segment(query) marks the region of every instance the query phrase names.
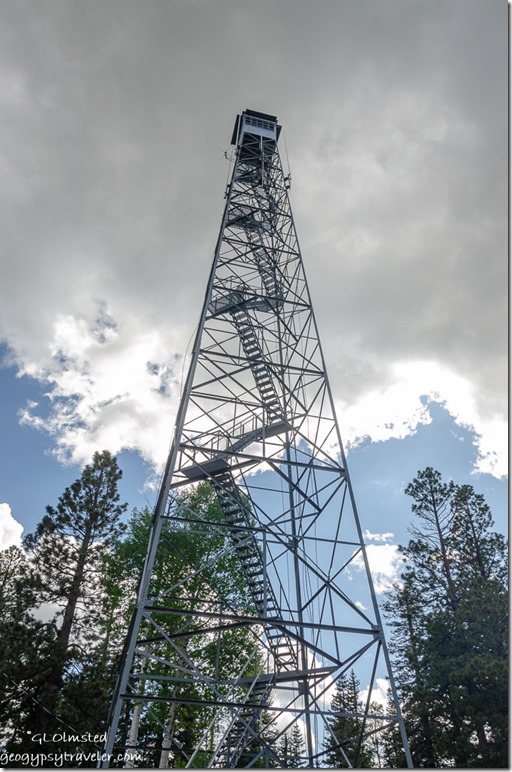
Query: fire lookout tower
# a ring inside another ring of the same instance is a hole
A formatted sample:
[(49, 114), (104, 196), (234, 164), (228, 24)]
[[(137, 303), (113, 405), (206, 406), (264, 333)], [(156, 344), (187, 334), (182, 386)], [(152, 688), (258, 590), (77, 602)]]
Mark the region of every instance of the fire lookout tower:
[[(247, 109), (236, 120), (232, 140), (235, 149), (232, 172), (202, 312), (154, 518), (152, 532), (109, 721), (106, 753), (128, 753), (126, 766), (203, 768), (327, 766), (327, 749), (336, 749), (341, 766), (359, 766), (363, 746), (381, 730), (397, 729), (411, 763), (369, 567), (288, 196), (289, 179), (284, 174), (278, 150), (280, 130), (276, 117)], [(352, 734), (340, 740), (332, 731), (331, 700), (335, 682), (354, 671), (367, 694), (364, 702), (341, 711)], [(379, 714), (371, 708), (377, 678), (388, 678), (392, 707)], [(293, 765), (285, 738), (296, 737)], [(179, 578), (164, 566), (181, 565)]]

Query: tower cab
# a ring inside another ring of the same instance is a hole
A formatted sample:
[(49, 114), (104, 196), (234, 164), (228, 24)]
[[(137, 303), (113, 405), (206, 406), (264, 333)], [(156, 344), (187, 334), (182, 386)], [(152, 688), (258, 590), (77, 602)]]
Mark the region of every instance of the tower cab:
[(240, 162), (245, 163), (261, 163), (262, 156), (269, 157), (274, 152), (282, 127), (276, 123), (278, 117), (247, 109), (236, 117), (231, 143), (239, 148)]

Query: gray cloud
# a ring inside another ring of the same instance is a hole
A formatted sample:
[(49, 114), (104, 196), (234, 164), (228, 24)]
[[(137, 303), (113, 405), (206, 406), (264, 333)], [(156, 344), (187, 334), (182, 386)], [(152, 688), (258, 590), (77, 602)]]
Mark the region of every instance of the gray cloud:
[[(170, 360), (184, 349), (198, 317), (221, 213), (228, 165), (224, 157), (236, 113), (247, 106), (277, 114), (284, 126), (283, 159), (288, 155), (293, 176), (292, 203), (332, 381), (338, 395), (351, 405), (363, 393), (393, 383), (393, 363), (424, 360), (439, 363), (474, 384), (480, 417), (506, 416), (507, 126), (507, 3), (483, 1), (340, 0), (298, 1), (177, 0), (161, 2), (51, 0), (38, 5), (20, 0), (0, 7), (0, 191), (4, 286), (0, 330), (20, 363), (51, 380), (57, 319), (68, 315), (86, 319), (92, 328), (101, 302), (117, 326), (119, 357), (140, 332), (157, 331)], [(94, 371), (95, 347), (79, 367)]]

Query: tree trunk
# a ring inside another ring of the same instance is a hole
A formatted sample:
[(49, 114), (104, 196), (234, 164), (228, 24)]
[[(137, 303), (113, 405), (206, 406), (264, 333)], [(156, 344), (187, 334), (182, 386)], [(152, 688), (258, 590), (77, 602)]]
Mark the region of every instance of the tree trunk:
[(172, 743), (171, 738), (173, 734), (177, 710), (177, 703), (171, 703), (169, 710), (169, 718), (165, 730), (165, 732), (162, 743), (162, 749), (159, 762), (159, 769), (165, 769), (169, 768), (169, 762), (170, 750)]
[[(137, 746), (140, 721), (142, 710), (142, 702), (135, 704), (132, 716), (127, 747), (128, 758), (123, 767), (131, 769), (135, 767), (136, 750)], [(143, 656), (140, 673), (144, 673), (145, 667), (147, 663), (147, 658)], [(140, 683), (139, 692), (142, 696), (144, 692), (144, 679), (141, 679)], [(146, 644), (144, 653), (149, 654), (149, 645)]]
[[(176, 721), (178, 704), (176, 701), (170, 704), (169, 712), (169, 716), (162, 742), (162, 751), (160, 756), (159, 765), (160, 770), (169, 768), (169, 762), (170, 750), (172, 743)], [(177, 664), (181, 667), (185, 667), (186, 663), (184, 659), (180, 657)], [(178, 687), (176, 689), (176, 698), (180, 695), (182, 688)], [(185, 652), (187, 648), (186, 643), (183, 647)]]
[(45, 697), (39, 712), (39, 733), (49, 732), (57, 704), (58, 696), (63, 684), (63, 678), (66, 662), (66, 658), (81, 587), (84, 578), (86, 561), (91, 539), (92, 529), (93, 524), (89, 523), (78, 554), (78, 558), (74, 574), (68, 594), (68, 600), (65, 608), (62, 626), (58, 632), (53, 655), (53, 665), (46, 679), (45, 688)]
[(92, 510), (87, 522), (84, 536), (78, 552), (78, 557), (72, 581), (67, 596), (67, 601), (64, 613), (62, 625), (58, 632), (53, 655), (53, 665), (46, 680), (46, 696), (39, 714), (40, 732), (47, 732), (50, 728), (57, 704), (58, 696), (63, 684), (63, 676), (66, 663), (66, 659), (73, 623), (75, 619), (76, 610), (85, 573), (85, 568), (92, 536), (98, 493), (101, 487), (104, 475), (101, 470), (96, 488)]

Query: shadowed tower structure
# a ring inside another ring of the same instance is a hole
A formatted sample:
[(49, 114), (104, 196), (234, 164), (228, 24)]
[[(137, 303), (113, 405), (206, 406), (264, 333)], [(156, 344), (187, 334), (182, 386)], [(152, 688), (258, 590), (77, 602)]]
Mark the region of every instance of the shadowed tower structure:
[[(411, 764), (381, 623), (288, 196), (289, 178), (284, 174), (277, 146), (281, 128), (274, 116), (246, 109), (236, 120), (232, 140), (234, 151), (225, 207), (189, 369), (154, 517), (149, 546), (110, 716), (106, 753), (127, 753), (126, 766), (206, 768), (328, 766), (327, 753), (337, 753), (337, 766), (361, 766), (365, 750), (380, 730), (397, 731)], [(365, 699), (332, 715), (330, 706), (336, 680), (351, 677), (353, 670), (365, 691)], [(372, 705), (377, 679), (388, 678), (391, 700), (382, 713)], [(345, 720), (346, 733), (332, 732), (334, 718)], [(294, 760), (287, 756), (292, 729), (295, 745)]]

